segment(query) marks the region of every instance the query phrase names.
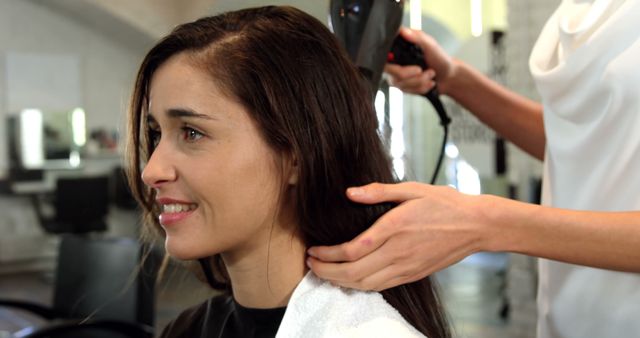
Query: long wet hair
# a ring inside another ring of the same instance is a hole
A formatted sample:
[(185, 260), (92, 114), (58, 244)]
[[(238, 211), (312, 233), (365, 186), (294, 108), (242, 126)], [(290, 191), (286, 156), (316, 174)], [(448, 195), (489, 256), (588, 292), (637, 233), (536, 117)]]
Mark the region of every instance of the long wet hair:
[[(374, 182), (396, 183), (388, 156), (377, 132), (377, 122), (370, 91), (346, 53), (332, 34), (320, 21), (295, 8), (269, 6), (230, 12), (180, 25), (153, 47), (142, 62), (136, 81), (130, 108), (127, 147), (128, 176), (132, 191), (143, 209), (146, 227), (163, 238), (164, 233), (157, 220), (158, 211), (154, 201), (153, 191), (145, 186), (141, 179), (141, 171), (153, 150), (146, 125), (150, 83), (154, 73), (164, 62), (179, 53), (189, 53), (196, 66), (207, 72), (218, 87), (242, 104), (256, 123), (264, 140), (278, 154), (286, 154), (296, 159), (298, 182), (292, 188), (294, 213), (302, 240), (308, 246), (338, 244), (352, 239), (370, 226), (375, 220), (393, 206), (388, 204), (368, 205), (355, 204), (345, 197), (346, 188)], [(450, 337), (449, 328), (432, 280), (428, 278), (382, 291), (382, 295), (414, 327), (429, 337)], [(214, 288), (223, 289), (230, 283), (220, 256), (200, 260), (209, 284)]]

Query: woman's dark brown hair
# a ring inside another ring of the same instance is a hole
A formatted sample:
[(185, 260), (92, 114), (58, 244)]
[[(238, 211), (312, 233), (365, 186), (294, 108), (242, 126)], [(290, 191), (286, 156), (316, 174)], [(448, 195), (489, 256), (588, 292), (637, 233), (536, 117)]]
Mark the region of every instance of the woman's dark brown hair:
[[(141, 182), (141, 170), (153, 150), (148, 138), (145, 121), (151, 80), (155, 70), (177, 53), (188, 53), (196, 65), (202, 68), (223, 91), (243, 104), (258, 126), (265, 140), (277, 153), (293, 155), (298, 165), (298, 184), (293, 187), (294, 207), (302, 238), (307, 246), (337, 244), (350, 240), (362, 232), (392, 206), (388, 205), (361, 205), (350, 202), (345, 195), (345, 188), (375, 182), (395, 183), (388, 157), (377, 132), (377, 122), (371, 94), (344, 50), (331, 33), (320, 21), (295, 8), (270, 6), (236, 11), (202, 19), (179, 26), (152, 48), (142, 63), (136, 82), (130, 109), (127, 157), (130, 184), (146, 215), (146, 221), (160, 236), (165, 235), (157, 222), (157, 214), (152, 192)], [(408, 322), (429, 337), (450, 337), (449, 328), (430, 277), (416, 282), (382, 291), (384, 298), (403, 315)], [(220, 259), (213, 258), (206, 267), (209, 283), (214, 287), (222, 287), (229, 282)]]

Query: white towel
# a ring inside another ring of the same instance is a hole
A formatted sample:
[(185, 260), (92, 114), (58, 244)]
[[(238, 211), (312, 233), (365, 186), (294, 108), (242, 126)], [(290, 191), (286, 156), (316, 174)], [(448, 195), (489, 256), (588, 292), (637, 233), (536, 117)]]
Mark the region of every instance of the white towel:
[(377, 292), (368, 292), (338, 287), (320, 279), (310, 271), (294, 290), (281, 324), (275, 338), (286, 338), (299, 337), (310, 338), (365, 337), (369, 338), (382, 337), (425, 337), (412, 326)]

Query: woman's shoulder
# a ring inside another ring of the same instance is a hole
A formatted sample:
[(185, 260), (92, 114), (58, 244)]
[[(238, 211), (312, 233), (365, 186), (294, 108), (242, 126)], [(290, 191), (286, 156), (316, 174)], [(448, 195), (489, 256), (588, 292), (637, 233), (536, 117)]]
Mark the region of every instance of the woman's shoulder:
[(277, 336), (279, 338), (304, 336), (309, 337), (424, 337), (421, 333), (405, 320), (399, 312), (393, 307), (377, 292), (368, 292), (338, 287), (320, 279), (311, 273), (303, 279), (294, 292), (291, 298)]
[(162, 330), (161, 338), (195, 338), (208, 336), (212, 327), (215, 323), (217, 318), (226, 318), (227, 314), (233, 311), (233, 302), (230, 295), (224, 294), (209, 299), (204, 302), (189, 308), (183, 311)]

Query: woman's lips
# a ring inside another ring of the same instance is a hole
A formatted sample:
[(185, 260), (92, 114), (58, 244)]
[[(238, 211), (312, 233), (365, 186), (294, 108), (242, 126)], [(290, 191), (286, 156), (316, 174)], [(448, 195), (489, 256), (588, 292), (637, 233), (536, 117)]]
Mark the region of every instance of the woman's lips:
[(174, 224), (183, 220), (191, 215), (196, 208), (197, 210), (197, 204), (185, 201), (178, 200), (170, 198), (158, 198), (157, 202), (160, 206), (161, 210), (161, 214), (159, 216), (159, 222), (164, 226), (168, 226)]
[(181, 221), (188, 217), (193, 213), (195, 209), (190, 210), (178, 212), (164, 212), (159, 215), (159, 221), (161, 225), (165, 226), (169, 226)]

